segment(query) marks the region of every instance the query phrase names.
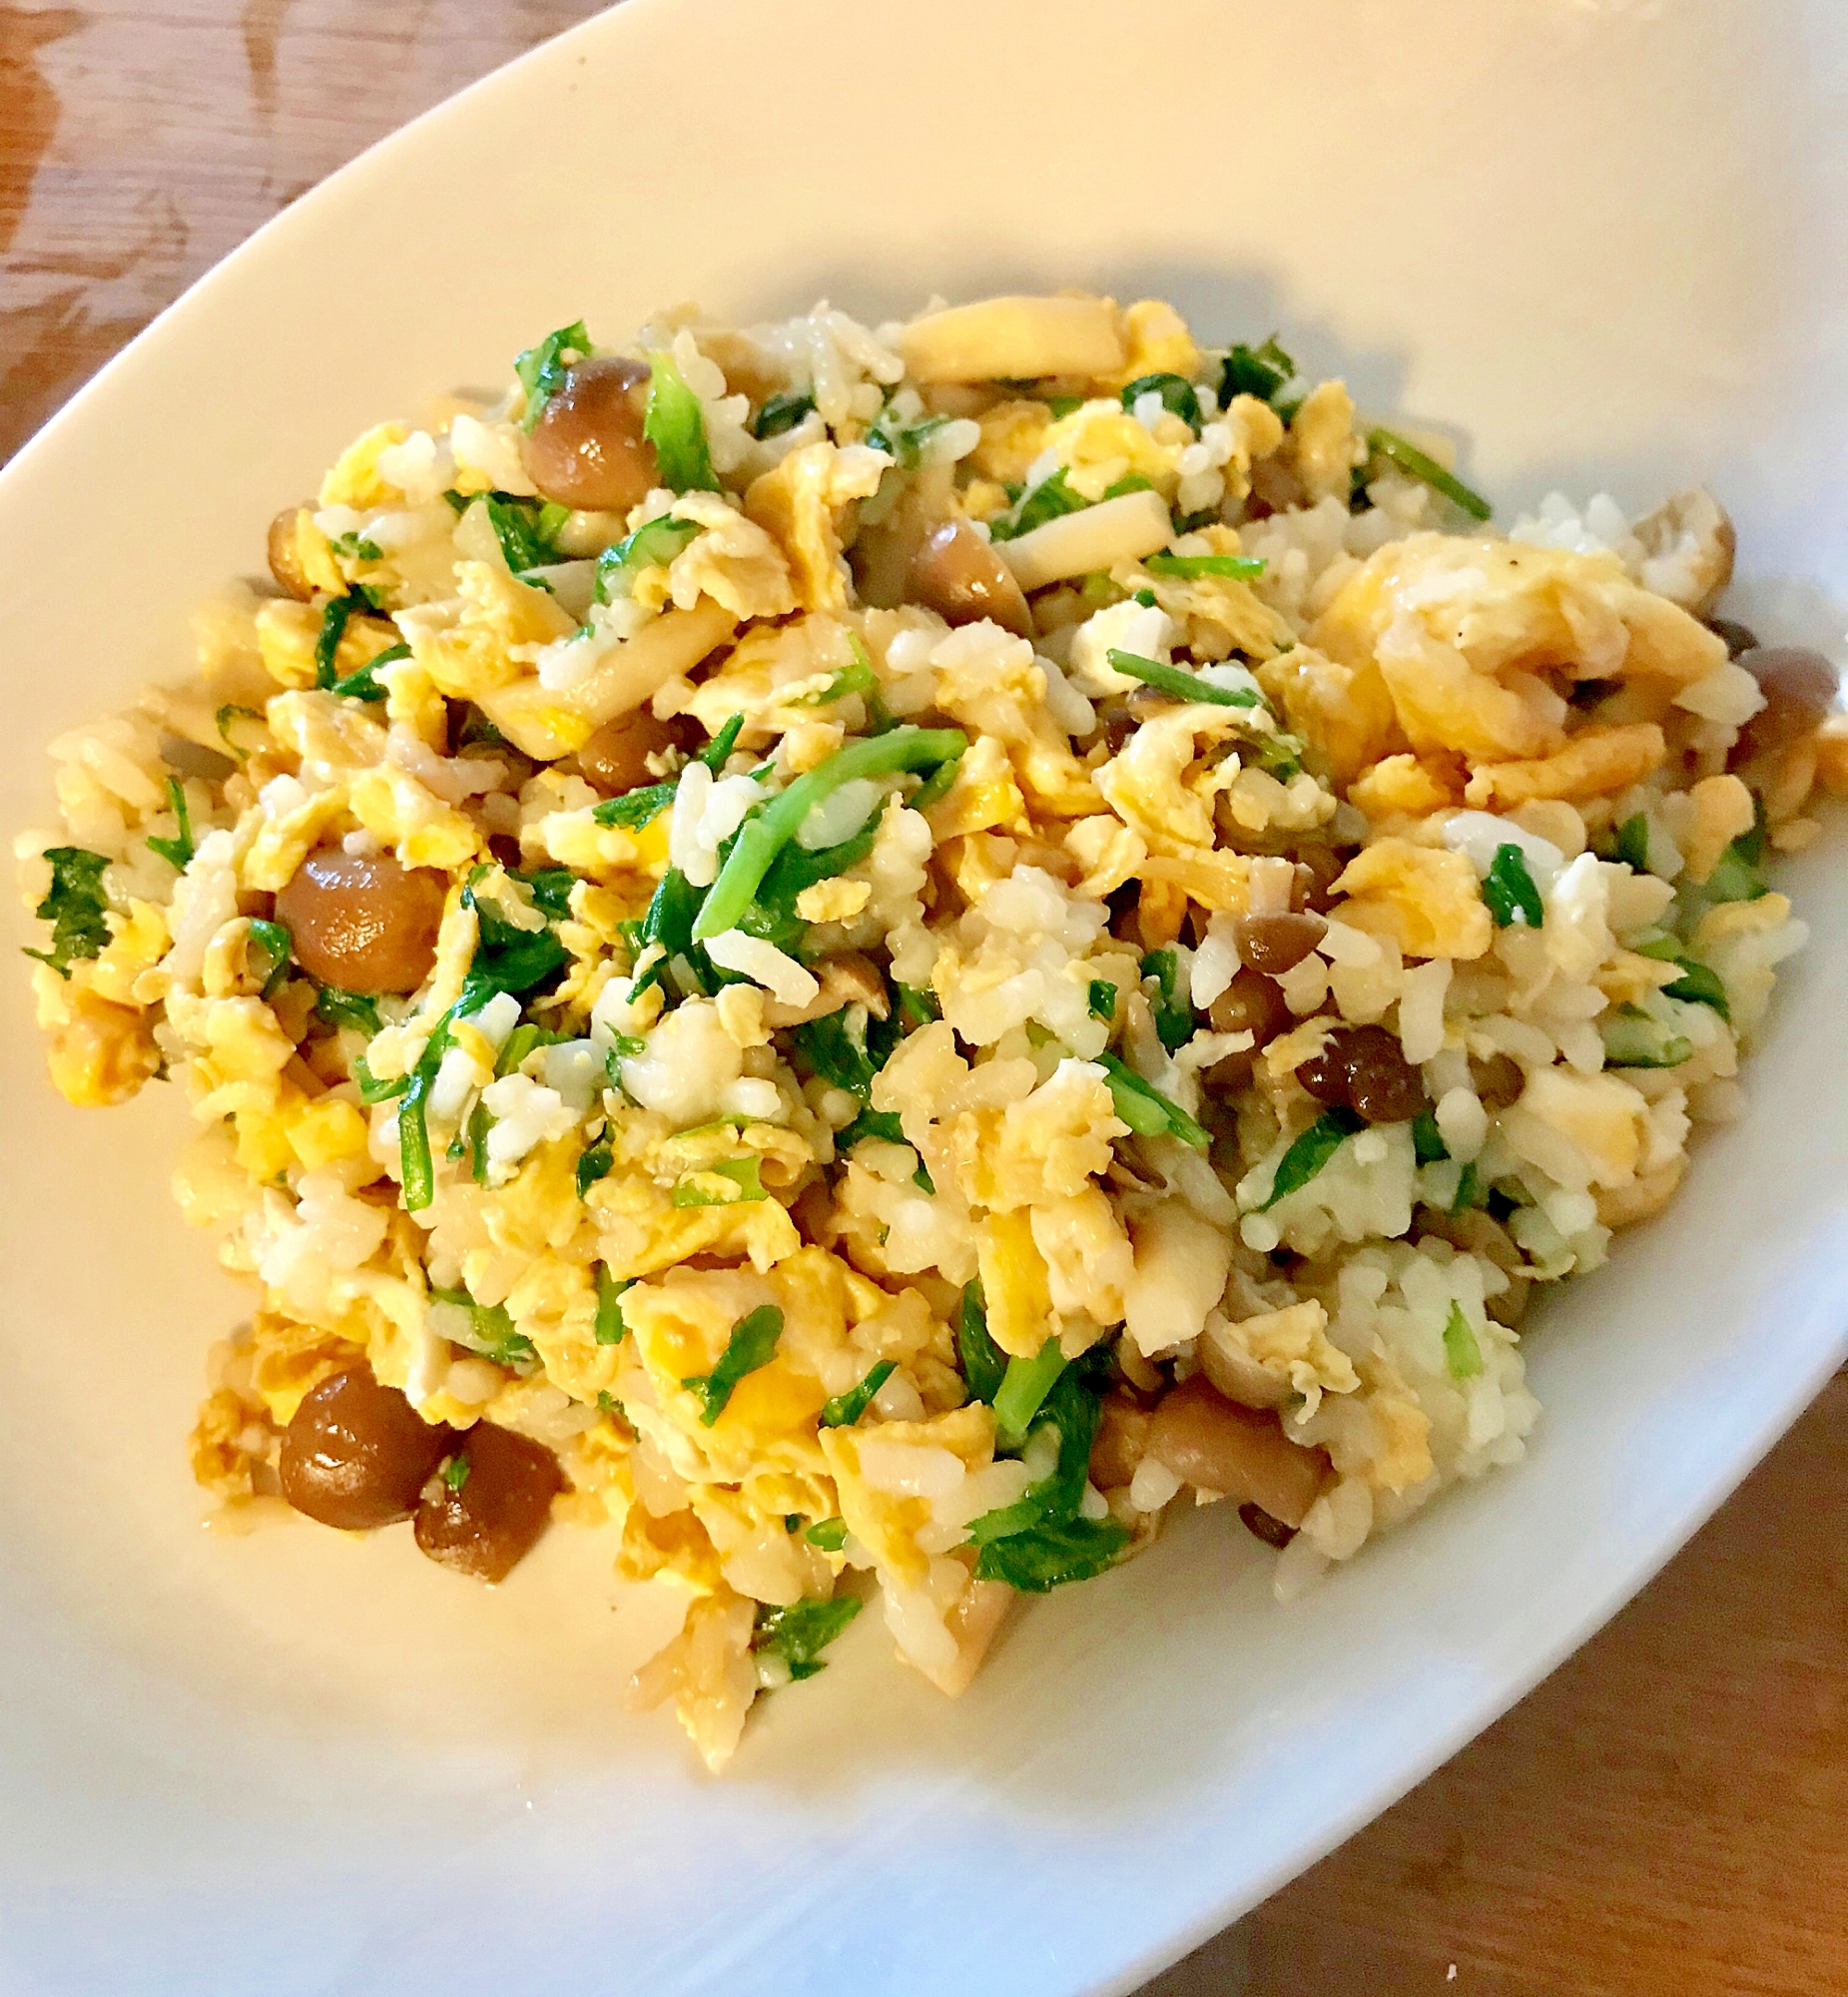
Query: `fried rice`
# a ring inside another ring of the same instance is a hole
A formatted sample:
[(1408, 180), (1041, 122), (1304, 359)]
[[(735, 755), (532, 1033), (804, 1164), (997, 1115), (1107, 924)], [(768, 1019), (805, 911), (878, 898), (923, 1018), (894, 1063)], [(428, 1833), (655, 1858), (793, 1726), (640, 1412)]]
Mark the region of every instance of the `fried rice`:
[(1307, 379), (1279, 343), (1204, 347), (1169, 304), (1079, 297), (992, 299), (870, 330), (825, 304), (789, 323), (734, 330), (681, 311), (606, 348), (576, 324), (523, 352), (502, 398), (368, 430), (269, 532), (270, 588), (230, 592), (198, 613), (194, 676), (51, 744), (61, 824), (17, 842), (53, 1080), (76, 1104), (120, 1104), (156, 1078), (183, 1089), (199, 1126), (174, 1179), (180, 1205), (259, 1292), (252, 1317), (214, 1350), (191, 1458), (215, 1505), (368, 1531), (408, 1518), (425, 1554), (498, 1581), (553, 1519), (607, 1531), (617, 1572), (679, 1590), (685, 1627), (635, 1681), (642, 1701), (669, 1697), (709, 1766), (730, 1758), (758, 1692), (809, 1675), (864, 1603), (878, 1601), (898, 1656), (949, 1694), (965, 1688), (1015, 1599), (1100, 1575), (1149, 1544), (1172, 1507), (1226, 1501), (1223, 1530), (1267, 1545), (1285, 1598), (1456, 1483), (1519, 1461), (1538, 1416), (1521, 1349), (1535, 1288), (1591, 1268), (1676, 1192), (1696, 1127), (1741, 1113), (1738, 1062), (1804, 930), (1764, 868), (1817, 835), (1813, 799), (1848, 787), (1848, 737), (1829, 667), (1713, 616), (1734, 552), (1724, 511), (1694, 490), (1633, 521), (1606, 495), (1496, 528), (1442, 440), (1363, 418), (1342, 381)]

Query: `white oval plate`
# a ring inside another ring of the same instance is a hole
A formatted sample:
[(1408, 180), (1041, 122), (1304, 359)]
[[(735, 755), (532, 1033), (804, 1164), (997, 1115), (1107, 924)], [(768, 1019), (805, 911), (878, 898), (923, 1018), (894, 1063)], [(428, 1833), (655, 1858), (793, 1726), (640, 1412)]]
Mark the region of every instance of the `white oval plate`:
[[(1838, 1027), (1848, 953), (1842, 865), (1825, 851), (1787, 869), (1818, 939), (1787, 976), (1742, 1124), (1707, 1140), (1676, 1207), (1539, 1317), (1529, 1349), (1546, 1412), (1528, 1466), (1451, 1497), (1289, 1612), (1268, 1604), (1261, 1557), (1225, 1514), (1196, 1515), (1131, 1568), (1032, 1608), (959, 1705), (896, 1666), (871, 1621), (816, 1683), (766, 1702), (726, 1782), (697, 1777), (669, 1719), (626, 1717), (615, 1694), (649, 1634), (615, 1603), (606, 1548), (562, 1532), (501, 1592), (463, 1588), (390, 1534), (360, 1546), (304, 1527), (231, 1540), (203, 1533), (183, 1454), (205, 1347), (244, 1307), (168, 1206), (163, 1183), (185, 1112), (161, 1090), (108, 1118), (70, 1111), (45, 1083), (21, 975), (0, 978), (7, 1111), (0, 1322), (0, 1985), (38, 1992), (481, 1993), (1096, 1993), (1126, 1990), (1334, 1844), (1494, 1717), (1633, 1593), (1732, 1487), (1840, 1359), (1848, 1296), (1848, 1047)], [(752, 317), (828, 294), (865, 317), (991, 288), (1074, 283), (1175, 297), (1210, 336), (1272, 332), (1379, 407), (1455, 423), (1504, 518), (1554, 482), (1639, 504), (1704, 476), (1736, 512), (1751, 610), (1779, 635), (1838, 635), (1824, 592), (1848, 592), (1843, 168), (1826, 93), (1848, 50), (1848, 17), (1822, 4), (1641, 0), (1139, 0), (1137, 5), (937, 0), (927, 11), (827, 0), (632, 0), (425, 118), (284, 214), (133, 346), (0, 477), (0, 646), (13, 696), (3, 764), (14, 821), (45, 814), (44, 741), (185, 662), (187, 610), (227, 575), (260, 568), (263, 526), (358, 428), (454, 384), (500, 381), (516, 348), (575, 316), (614, 330), (677, 298)]]

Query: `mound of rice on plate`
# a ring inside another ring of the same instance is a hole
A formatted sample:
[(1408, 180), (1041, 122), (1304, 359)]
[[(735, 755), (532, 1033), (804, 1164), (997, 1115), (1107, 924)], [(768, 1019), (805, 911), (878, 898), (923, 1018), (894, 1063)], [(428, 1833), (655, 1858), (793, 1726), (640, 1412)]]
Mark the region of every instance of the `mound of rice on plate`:
[(609, 1530), (619, 1572), (683, 1590), (686, 1625), (635, 1687), (668, 1696), (709, 1765), (730, 1757), (757, 1692), (807, 1674), (871, 1595), (902, 1658), (948, 1693), (965, 1687), (1014, 1598), (1097, 1575), (1150, 1542), (1170, 1504), (1228, 1501), (1226, 1524), (1272, 1545), (1286, 1596), (1457, 1481), (1518, 1460), (1537, 1416), (1519, 1340), (1534, 1288), (1588, 1268), (1675, 1192), (1694, 1125), (1738, 1114), (1737, 1061), (1803, 929), (1762, 867), (1815, 835), (1811, 795), (1848, 787), (1848, 737), (1828, 665), (1709, 618), (1733, 556), (1725, 514), (1695, 491), (1632, 523), (1605, 497), (1497, 531), (1438, 443), (1369, 424), (1339, 380), (1309, 384), (1277, 343), (1205, 349), (1163, 302), (992, 299), (870, 331), (836, 310), (740, 331), (676, 314), (607, 348), (573, 325), (524, 353), (500, 402), (369, 430), (269, 533), (276, 594), (231, 596), (200, 613), (196, 678), (52, 744), (63, 827), (18, 842), (27, 900), (47, 926), (34, 979), (55, 1081), (78, 1104), (120, 1103), (157, 1077), (184, 1088), (201, 1127), (175, 1180), (182, 1207), (262, 1291), (253, 1319), (215, 1351), (192, 1459), (214, 1500), (366, 1531), (408, 1517), (426, 1555), (495, 1582), (556, 1517)]

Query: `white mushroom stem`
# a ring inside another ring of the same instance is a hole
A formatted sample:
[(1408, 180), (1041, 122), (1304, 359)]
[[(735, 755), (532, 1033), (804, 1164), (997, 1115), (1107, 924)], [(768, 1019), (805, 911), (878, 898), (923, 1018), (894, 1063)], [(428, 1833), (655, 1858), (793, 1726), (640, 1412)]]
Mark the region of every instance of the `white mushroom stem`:
[(1091, 378), (1119, 373), (1125, 365), (1125, 348), (1114, 303), (1108, 299), (1000, 297), (927, 315), (905, 327), (899, 342), (910, 373), (922, 383), (953, 383), (1066, 376)]
[(685, 673), (732, 634), (739, 619), (712, 599), (703, 599), (690, 610), (669, 610), (643, 627), (635, 637), (609, 651), (581, 681), (567, 691), (550, 691), (531, 674), (479, 697), (482, 710), (505, 737), (526, 754), (543, 759), (557, 758), (581, 746), (600, 725), (650, 699), (663, 685)]
[(1013, 540), (997, 544), (998, 551), (1023, 591), (1031, 592), (1055, 581), (1141, 559), (1167, 546), (1173, 534), (1168, 510), (1157, 492), (1145, 488), (1055, 518)]

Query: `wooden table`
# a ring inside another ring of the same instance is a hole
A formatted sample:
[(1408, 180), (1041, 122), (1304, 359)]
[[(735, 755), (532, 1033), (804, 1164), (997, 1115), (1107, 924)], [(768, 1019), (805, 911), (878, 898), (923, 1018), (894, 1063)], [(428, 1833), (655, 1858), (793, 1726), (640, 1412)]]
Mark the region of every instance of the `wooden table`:
[[(1839, 1748), (1848, 1711), (1848, 1640), (1841, 1585), (1848, 1571), (1848, 1378), (1841, 1378), (1695, 1544), (1604, 1633), (1510, 1715), (1380, 1821), (1149, 1990), (1149, 1997), (1388, 1997), (1453, 1990), (1476, 1997), (1848, 1993), (1848, 1774)], [(596, 10), (590, 0), (90, 0), (88, 5), (0, 8), (0, 458), (5, 456), (160, 308), (270, 215), (372, 140), (512, 55)]]

